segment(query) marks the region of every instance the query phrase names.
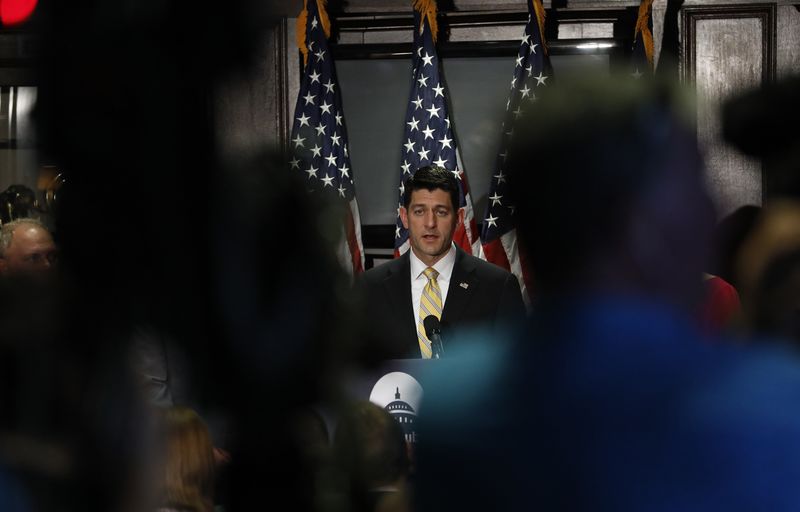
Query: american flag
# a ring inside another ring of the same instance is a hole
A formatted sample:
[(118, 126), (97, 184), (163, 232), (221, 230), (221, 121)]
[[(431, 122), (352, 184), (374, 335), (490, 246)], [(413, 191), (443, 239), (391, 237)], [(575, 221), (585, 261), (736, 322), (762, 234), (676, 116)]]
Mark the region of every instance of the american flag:
[(481, 237), (485, 259), (510, 271), (518, 278), (525, 300), (529, 305), (530, 273), (518, 244), (515, 226), (515, 206), (509, 199), (505, 170), (506, 155), (512, 133), (515, 120), (521, 116), (527, 102), (536, 102), (538, 89), (548, 86), (552, 76), (552, 70), (543, 39), (544, 9), (540, 0), (528, 0), (529, 15), (516, 60), (514, 71), (510, 84), (511, 91), (506, 106), (506, 115), (502, 127), (503, 133), (501, 139), (500, 148), (491, 182), (486, 214), (482, 226)]
[(298, 44), (305, 57), (305, 67), (296, 104), (290, 145), (291, 151), (290, 170), (305, 175), (310, 190), (320, 193), (332, 193), (345, 205), (342, 242), (339, 248), (339, 257), (346, 268), (356, 274), (364, 271), (364, 253), (362, 244), (360, 219), (348, 150), (347, 133), (334, 64), (327, 43), (330, 28), (324, 0), (305, 0), (305, 6), (298, 19)]
[(652, 30), (653, 26), (652, 19), (652, 6), (653, 0), (642, 0), (640, 4), (634, 36), (634, 41), (632, 53), (632, 76), (637, 79), (643, 76), (652, 74), (654, 67), (654, 44)]
[(400, 219), (399, 210), (402, 205), (405, 180), (421, 167), (434, 165), (452, 171), (460, 186), (460, 206), (464, 211), (464, 222), (459, 225), (453, 237), (454, 242), (469, 254), (481, 255), (481, 249), (467, 179), (455, 141), (447, 106), (447, 95), (445, 85), (441, 79), (438, 59), (434, 44), (436, 33), (436, 5), (434, 0), (415, 0), (414, 5), (415, 28), (412, 60), (413, 66), (413, 83), (405, 121), (400, 170), (399, 198), (395, 237), (395, 255), (398, 256), (409, 249), (408, 234)]

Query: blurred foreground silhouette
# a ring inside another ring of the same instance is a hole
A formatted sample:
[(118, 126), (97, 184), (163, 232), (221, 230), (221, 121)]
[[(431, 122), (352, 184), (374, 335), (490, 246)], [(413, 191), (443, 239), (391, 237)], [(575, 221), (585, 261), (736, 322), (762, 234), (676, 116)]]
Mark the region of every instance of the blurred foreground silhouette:
[(691, 313), (702, 289), (702, 273), (710, 255), (713, 212), (702, 178), (702, 162), (693, 133), (693, 109), (684, 92), (667, 84), (613, 80), (596, 83), (561, 83), (542, 94), (515, 130), (516, 143), (508, 158), (508, 180), (517, 195), (519, 234), (532, 262), (538, 293), (529, 327), (495, 350), (478, 342), (443, 363), (424, 385), (428, 393), (419, 424), (418, 509), (619, 511), (718, 510), (795, 510), (800, 504), (800, 493), (794, 483), (800, 476), (800, 367), (793, 353), (763, 344), (744, 349), (732, 343), (711, 343), (698, 332)]
[(4, 281), (0, 286), (3, 325), (0, 442), (0, 482), (2, 496), (20, 496), (17, 509), (81, 511), (152, 510), (160, 502), (153, 482), (162, 444), (132, 359), (133, 342), (142, 330), (171, 345), (166, 354), (181, 354), (182, 365), (170, 368), (167, 385), (175, 405), (189, 405), (210, 421), (216, 444), (231, 453), (218, 498), (232, 512), (290, 500), (293, 510), (312, 509), (311, 472), (302, 465), (288, 419), (292, 412), (327, 396), (343, 337), (340, 304), (346, 284), (331, 250), (331, 207), (323, 198), (309, 198), (302, 183), (289, 177), (282, 159), (268, 154), (222, 159), (215, 136), (216, 121), (211, 102), (221, 81), (251, 66), (263, 30), (276, 24), (271, 4), (235, 0), (220, 8), (182, 1), (111, 4), (106, 2), (48, 3), (38, 6), (35, 29), (43, 36), (36, 117), (42, 152), (69, 177), (60, 192), (55, 226), (62, 257), (59, 279), (46, 283)]

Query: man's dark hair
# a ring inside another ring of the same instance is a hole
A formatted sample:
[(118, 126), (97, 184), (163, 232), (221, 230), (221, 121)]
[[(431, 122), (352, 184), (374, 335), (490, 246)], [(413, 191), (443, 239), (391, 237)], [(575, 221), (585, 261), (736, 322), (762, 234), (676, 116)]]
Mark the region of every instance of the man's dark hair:
[(426, 166), (418, 169), (415, 174), (406, 179), (404, 186), (403, 205), (407, 209), (411, 200), (412, 191), (424, 189), (430, 191), (441, 189), (449, 193), (452, 203), (454, 212), (458, 210), (460, 206), (460, 201), (459, 186), (452, 172), (440, 167), (434, 166)]

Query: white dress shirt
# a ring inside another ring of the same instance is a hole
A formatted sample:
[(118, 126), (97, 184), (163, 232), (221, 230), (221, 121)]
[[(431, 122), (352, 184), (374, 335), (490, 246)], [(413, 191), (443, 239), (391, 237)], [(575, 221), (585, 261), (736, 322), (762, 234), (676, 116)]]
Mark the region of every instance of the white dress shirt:
[[(419, 314), (421, 297), (424, 288), (428, 281), (423, 272), (429, 266), (424, 263), (414, 254), (413, 249), (409, 249), (410, 253), (410, 271), (411, 287), (414, 318), (419, 336), (421, 334), (419, 323)], [(456, 250), (455, 246), (451, 241), (451, 246), (446, 255), (432, 266), (438, 272), (437, 283), (441, 292), (443, 308), (445, 304), (456, 256)]]

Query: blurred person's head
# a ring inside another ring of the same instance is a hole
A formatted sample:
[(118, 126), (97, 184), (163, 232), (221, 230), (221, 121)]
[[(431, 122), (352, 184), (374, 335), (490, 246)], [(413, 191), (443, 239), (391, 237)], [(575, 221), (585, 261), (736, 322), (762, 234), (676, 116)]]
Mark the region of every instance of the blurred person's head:
[(333, 508), (333, 504), (341, 495), (338, 467), (334, 464), (333, 449), (327, 425), (322, 413), (313, 407), (304, 407), (289, 415), (289, 431), (286, 439), (298, 448), (297, 458), (300, 463), (296, 476), (303, 479), (301, 491), (310, 496), (315, 507), (324, 510)]
[(785, 197), (800, 198), (800, 146), (797, 142), (800, 137), (800, 126), (796, 121), (796, 112), (800, 111), (800, 75), (795, 74), (738, 95), (726, 101), (722, 108), (722, 126), (724, 137), (738, 149), (747, 155), (761, 159), (767, 171), (764, 175), (765, 195), (771, 197)]
[[(219, 377), (208, 389), (209, 395), (232, 414), (232, 432), (228, 435), (231, 457), (225, 494), (230, 508), (243, 508), (262, 499), (266, 490), (271, 495), (291, 494), (295, 509), (314, 507), (315, 494), (296, 490), (307, 485), (315, 475), (304, 461), (304, 448), (293, 442), (293, 412), (326, 399), (336, 388), (337, 377), (362, 342), (352, 333), (354, 321), (349, 308), (351, 285), (333, 249), (340, 246), (345, 206), (330, 194), (307, 194), (307, 179), (294, 173), (287, 173), (285, 161), (272, 154), (231, 164), (215, 181), (218, 198), (211, 207), (211, 277), (221, 337), (209, 339), (209, 351), (199, 351), (193, 338), (191, 350), (197, 363), (206, 358), (196, 371), (198, 385), (209, 384), (208, 371)], [(266, 456), (275, 469), (267, 480), (250, 469), (263, 465)], [(275, 251), (276, 239), (292, 246), (292, 252)], [(292, 211), (292, 222), (285, 222), (282, 212)], [(241, 391), (259, 388), (258, 395)]]
[(38, 220), (25, 218), (16, 220), (5, 224), (0, 228), (0, 274), (5, 276), (18, 275), (39, 275), (47, 273), (54, 269), (57, 262), (57, 249), (49, 230)]
[(408, 449), (402, 429), (395, 419), (384, 409), (368, 401), (359, 401), (347, 407), (338, 422), (334, 440), (335, 447), (340, 460), (348, 469), (353, 491), (357, 493), (355, 498), (366, 496), (371, 492), (392, 486), (401, 486), (409, 472)]
[(172, 407), (164, 410), (163, 416), (166, 439), (165, 470), (164, 506), (171, 508), (196, 512), (210, 512), (213, 508), (213, 497), (215, 466), (212, 441), (208, 429), (196, 412), (186, 407)]
[(507, 163), (509, 189), (516, 199), (519, 234), (530, 258), (536, 289), (544, 295), (593, 291), (649, 296), (684, 307), (692, 307), (702, 294), (702, 273), (708, 262), (714, 211), (703, 181), (703, 162), (694, 137), (690, 99), (675, 88), (653, 82), (624, 79), (600, 79), (594, 82), (562, 82), (542, 93), (517, 126)]
[(418, 169), (415, 174), (409, 177), (404, 184), (403, 205), (400, 209), (400, 215), (403, 225), (409, 232), (409, 243), (416, 256), (427, 265), (432, 266), (449, 251), (455, 230), (461, 219), (461, 212), (459, 208), (459, 186), (452, 172), (439, 167), (429, 166)]
[(4, 224), (16, 219), (29, 217), (36, 204), (35, 192), (25, 185), (16, 184), (8, 187), (4, 192), (0, 193), (0, 219)]
[(791, 341), (800, 344), (800, 248), (774, 257), (764, 270), (764, 274), (757, 284), (748, 312), (748, 319), (754, 332), (765, 335)]
[(722, 278), (738, 289), (739, 285), (735, 267), (737, 258), (742, 245), (755, 226), (759, 215), (761, 211), (761, 207), (753, 205), (744, 205), (722, 219), (717, 225), (714, 236), (714, 265), (710, 272)]
[(318, 469), (328, 462), (330, 447), (330, 442), (328, 430), (325, 422), (318, 412), (311, 408), (305, 408), (297, 413), (292, 424), (293, 428), (292, 431), (303, 453), (303, 455), (313, 469)]
[(765, 207), (751, 233), (743, 243), (736, 263), (737, 275), (740, 282), (740, 293), (746, 326), (750, 330), (757, 333), (800, 340), (800, 203), (792, 201), (777, 201)]

